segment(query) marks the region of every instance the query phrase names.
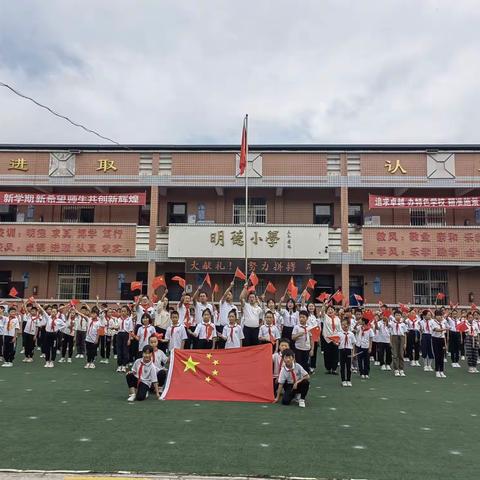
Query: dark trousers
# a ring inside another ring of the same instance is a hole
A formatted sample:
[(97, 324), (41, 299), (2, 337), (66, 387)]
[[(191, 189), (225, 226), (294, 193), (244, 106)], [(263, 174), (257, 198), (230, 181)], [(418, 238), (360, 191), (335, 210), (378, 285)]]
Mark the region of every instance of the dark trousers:
[(444, 354), (445, 340), (444, 338), (432, 337), (432, 343), (435, 362), (435, 372), (444, 372)]
[(126, 381), (129, 388), (136, 388), (136, 400), (141, 401), (145, 400), (148, 392), (150, 388), (146, 384), (142, 382), (138, 382), (137, 377), (130, 371), (126, 376)]
[(57, 336), (57, 332), (49, 332), (45, 331), (44, 343), (45, 357), (47, 362), (51, 361), (55, 361), (57, 348), (56, 344)]
[(68, 357), (71, 358), (73, 354), (73, 350), (74, 336), (63, 333), (61, 353), (62, 358), (65, 358), (68, 349)]
[(302, 366), (308, 374), (309, 370), (309, 350), (305, 350), (295, 349), (295, 358), (296, 362)]
[(372, 346), (370, 356), (374, 358), (375, 361), (379, 360), (378, 359), (378, 346), (376, 341), (372, 341)]
[(379, 361), (381, 366), (384, 365), (390, 365), (392, 362), (392, 354), (391, 347), (390, 343), (378, 342), (377, 341), (377, 345), (378, 361)]
[(319, 345), (318, 342), (314, 342), (313, 350), (313, 354), (310, 358), (310, 366), (312, 369), (316, 369), (317, 363), (317, 354)]
[(410, 361), (418, 361), (420, 356), (420, 332), (416, 330), (408, 330), (407, 335), (407, 344), (406, 348), (407, 356)]
[(432, 339), (431, 334), (427, 334), (423, 333), (421, 339), (421, 346), (422, 358), (427, 359), (425, 358), (433, 359), (434, 355), (432, 345)]
[(113, 354), (116, 355), (117, 355), (117, 344), (116, 337), (117, 339), (117, 334), (115, 334), (112, 336), (112, 340)]
[(339, 349), (341, 380), (342, 382), (351, 380), (351, 375), (352, 353), (352, 349)]
[(216, 350), (217, 349), (224, 349), (225, 347), (226, 341), (221, 338), (220, 337), (219, 335), (223, 334), (223, 328), (225, 328), (221, 325), (217, 325), (216, 327), (217, 337), (215, 345)]
[(199, 339), (197, 341), (197, 347), (195, 348), (202, 349), (212, 349), (213, 345), (213, 340)]
[(309, 389), (309, 385), (310, 385), (308, 380), (304, 380), (298, 384), (296, 389), (293, 389), (293, 384), (287, 383), (283, 384), (284, 391), (283, 389), (282, 405), (289, 405), (295, 396), (296, 394), (300, 394), (301, 398), (305, 399)]
[(26, 358), (33, 358), (34, 351), (35, 345), (35, 336), (27, 333), (25, 333), (24, 336), (24, 347), (25, 351), (24, 353)]
[(112, 337), (111, 336), (103, 335), (104, 336), (100, 336), (100, 354), (102, 359), (108, 359), (110, 358), (111, 350)]
[[(160, 342), (158, 342), (158, 349), (163, 351), (165, 354), (168, 346), (168, 343)], [(162, 334), (163, 334), (163, 339), (165, 338), (166, 330), (162, 328), (158, 327), (155, 327), (156, 332)]]
[(450, 331), (449, 334), (449, 350), (451, 354), (451, 359), (453, 363), (458, 363), (460, 359), (460, 351), (461, 337), (461, 333), (459, 332)]
[(292, 343), (291, 340), (293, 329), (293, 327), (283, 326), (282, 329), (282, 338), (284, 338), (290, 341), (290, 343)]
[(93, 363), (97, 354), (97, 343), (87, 342), (86, 343), (87, 363)]
[(38, 329), (38, 345), (40, 346), (42, 354), (46, 356), (47, 344), (47, 335), (46, 328), (42, 327)]
[(250, 327), (244, 326), (243, 329), (244, 337), (245, 337), (243, 341), (243, 346), (249, 346), (258, 345), (259, 343), (258, 337), (259, 331), (259, 327)]
[(129, 358), (129, 351), (128, 342), (129, 336), (128, 332), (120, 332), (116, 334), (117, 348), (117, 362), (118, 366), (126, 366), (128, 362)]
[(326, 341), (324, 352), (324, 363), (326, 371), (336, 371), (338, 364), (338, 347), (334, 342), (327, 343)]
[(357, 348), (358, 352), (358, 357), (357, 355), (358, 362), (358, 366), (360, 375), (369, 375), (370, 367), (370, 360), (368, 350), (368, 348), (363, 348), (359, 347)]
[(473, 337), (469, 335), (465, 335), (465, 347), (466, 353), (467, 363), (469, 367), (475, 367), (475, 369), (477, 365), (478, 353), (478, 341)]
[(76, 334), (76, 350), (77, 354), (84, 355), (85, 353), (85, 344), (86, 332), (84, 331), (77, 331)]
[(3, 354), (3, 355), (5, 362), (13, 362), (15, 354), (15, 346), (14, 337), (9, 336), (5, 335), (4, 337)]
[(167, 375), (167, 371), (165, 370), (159, 370), (157, 373), (157, 381), (159, 386), (162, 387), (165, 383)]

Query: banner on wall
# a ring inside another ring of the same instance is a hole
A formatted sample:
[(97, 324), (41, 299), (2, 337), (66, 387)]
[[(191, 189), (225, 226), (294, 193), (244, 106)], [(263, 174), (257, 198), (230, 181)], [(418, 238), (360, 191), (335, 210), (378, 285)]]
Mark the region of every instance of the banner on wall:
[(398, 197), (374, 195), (369, 194), (369, 209), (389, 208), (476, 208), (480, 207), (480, 197)]
[(55, 194), (15, 192), (0, 192), (0, 205), (101, 205), (106, 206), (123, 205), (146, 205), (146, 192), (124, 193), (92, 194), (93, 193), (66, 194)]

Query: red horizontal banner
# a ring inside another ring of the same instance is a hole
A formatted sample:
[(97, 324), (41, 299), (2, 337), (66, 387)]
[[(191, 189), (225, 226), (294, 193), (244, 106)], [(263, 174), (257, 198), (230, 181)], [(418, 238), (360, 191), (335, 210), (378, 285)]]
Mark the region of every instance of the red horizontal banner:
[(33, 193), (9, 192), (0, 192), (0, 204), (3, 205), (111, 205), (146, 205), (146, 192), (124, 193), (94, 194), (90, 193), (76, 194), (55, 194)]
[(480, 197), (400, 197), (382, 196), (369, 194), (369, 209), (390, 208), (475, 208), (480, 207)]

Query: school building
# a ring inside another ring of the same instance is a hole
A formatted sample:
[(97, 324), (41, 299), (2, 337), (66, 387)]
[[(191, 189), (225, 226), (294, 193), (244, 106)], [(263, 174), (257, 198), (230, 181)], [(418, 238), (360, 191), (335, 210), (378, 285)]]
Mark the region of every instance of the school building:
[[(248, 232), (245, 238), (245, 179), (238, 175), (239, 145), (137, 145), (118, 147), (91, 145), (0, 145), (0, 298), (6, 298), (12, 285), (24, 296), (42, 299), (84, 299), (131, 300), (130, 282), (142, 281), (147, 294), (154, 276), (165, 273), (171, 298), (179, 298), (179, 285), (168, 281), (175, 274), (187, 278), (187, 288), (195, 288), (208, 272), (221, 291), (231, 282), (236, 267), (242, 267), (246, 242), (252, 269), (261, 280), (256, 292), (261, 292), (269, 279), (276, 287), (278, 300), (292, 275), (300, 290), (310, 276), (317, 280), (315, 295), (341, 287), (345, 296), (355, 305), (354, 293), (366, 298), (366, 302), (433, 304), (439, 291), (447, 295), (443, 303), (480, 303), (480, 145), (250, 145), (248, 174), (249, 183)], [(239, 294), (242, 281), (236, 280), (235, 292)]]

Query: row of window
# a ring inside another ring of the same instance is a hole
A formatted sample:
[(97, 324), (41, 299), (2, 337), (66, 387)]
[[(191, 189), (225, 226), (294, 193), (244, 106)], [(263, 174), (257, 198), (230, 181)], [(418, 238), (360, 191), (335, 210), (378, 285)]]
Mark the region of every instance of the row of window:
[[(199, 203), (197, 207), (197, 212), (189, 218), (187, 211), (187, 203), (177, 203), (169, 202), (167, 208), (168, 224), (205, 222), (206, 218), (205, 204)], [(446, 210), (441, 208), (429, 208), (423, 209), (415, 208), (410, 210), (410, 226), (441, 226), (446, 225)], [(94, 223), (94, 207), (68, 206), (63, 206), (61, 210), (61, 221), (73, 223)], [(248, 215), (249, 223), (256, 224), (267, 224), (267, 202), (265, 198), (250, 198), (248, 208)], [(315, 203), (313, 207), (313, 223), (321, 225), (334, 225), (334, 203)], [(349, 204), (348, 211), (348, 223), (353, 226), (358, 225), (364, 225), (363, 204)], [(245, 224), (245, 199), (235, 199), (233, 206), (233, 224)], [(0, 212), (0, 222), (11, 222), (29, 220), (29, 217), (18, 220), (16, 206), (10, 206)], [(141, 218), (140, 224), (149, 225), (149, 214), (143, 214)], [(141, 211), (145, 213), (145, 208)]]

